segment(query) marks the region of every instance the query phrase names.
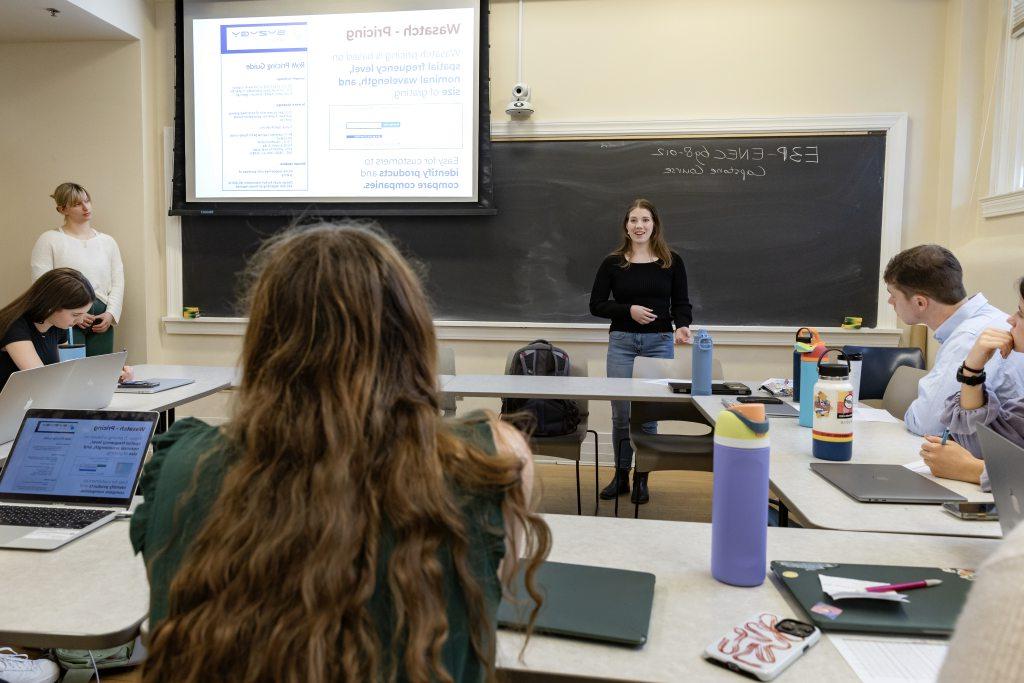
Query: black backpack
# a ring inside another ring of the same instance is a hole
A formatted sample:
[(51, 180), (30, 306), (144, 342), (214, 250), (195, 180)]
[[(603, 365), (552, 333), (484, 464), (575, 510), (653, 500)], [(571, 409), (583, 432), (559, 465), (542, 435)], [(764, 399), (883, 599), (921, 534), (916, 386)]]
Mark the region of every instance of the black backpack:
[[(581, 421), (579, 408), (575, 402), (562, 399), (509, 398), (502, 400), (502, 415), (527, 414), (531, 417), (532, 435), (540, 437), (560, 436), (575, 433)], [(570, 377), (570, 360), (566, 352), (544, 340), (537, 340), (519, 349), (514, 353), (508, 375), (560, 376)]]

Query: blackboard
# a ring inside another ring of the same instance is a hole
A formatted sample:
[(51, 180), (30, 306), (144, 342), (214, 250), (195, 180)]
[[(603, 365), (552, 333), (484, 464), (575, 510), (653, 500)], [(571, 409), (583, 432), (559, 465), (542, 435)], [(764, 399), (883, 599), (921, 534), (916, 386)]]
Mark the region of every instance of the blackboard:
[[(658, 207), (668, 240), (686, 264), (695, 324), (837, 326), (845, 315), (862, 315), (866, 327), (875, 326), (877, 318), (885, 146), (884, 133), (844, 135), (642, 140), (542, 140), (495, 142), (492, 147), (496, 216), (388, 216), (378, 221), (407, 255), (421, 263), (436, 319), (486, 321), (570, 323), (598, 322), (588, 311), (589, 292), (600, 260), (619, 243), (624, 209), (634, 197), (647, 197)], [(261, 239), (287, 226), (284, 217), (186, 217), (182, 218), (183, 305), (200, 307), (204, 316), (238, 316), (236, 278)]]

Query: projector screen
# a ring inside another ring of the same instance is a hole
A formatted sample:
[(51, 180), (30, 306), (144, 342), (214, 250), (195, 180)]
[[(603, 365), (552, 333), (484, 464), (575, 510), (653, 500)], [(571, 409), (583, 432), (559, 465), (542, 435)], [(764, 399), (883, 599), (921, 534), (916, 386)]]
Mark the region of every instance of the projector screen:
[(180, 30), (183, 36), (185, 203), (345, 203), (470, 203), (480, 200), (481, 0), (256, 0), (240, 1), (183, 0)]

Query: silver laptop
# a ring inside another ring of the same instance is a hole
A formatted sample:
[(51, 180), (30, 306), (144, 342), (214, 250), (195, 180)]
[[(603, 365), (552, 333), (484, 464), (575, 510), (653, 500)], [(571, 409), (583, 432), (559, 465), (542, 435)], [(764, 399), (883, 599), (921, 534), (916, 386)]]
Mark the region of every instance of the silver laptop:
[(985, 464), (999, 516), (999, 520), (1004, 538), (1024, 517), (1024, 449), (995, 432), (989, 426), (980, 426), (977, 431)]
[(0, 477), (0, 548), (53, 550), (111, 521), (130, 508), (148, 446), (156, 428), (158, 412), (95, 411), (32, 409), (27, 412)]
[(966, 498), (901, 465), (836, 463), (811, 463), (810, 468), (816, 473), (856, 500), (869, 503), (893, 503), (936, 504), (965, 501)]
[(94, 410), (106, 407), (110, 402), (127, 354), (122, 352), (75, 359), (12, 373), (0, 395), (0, 443), (6, 443), (15, 437), (26, 411), (31, 408), (56, 408)]
[(118, 393), (153, 394), (187, 385), (195, 382), (195, 379), (181, 378), (152, 378), (154, 379), (137, 380), (133, 382), (124, 383), (120, 383), (115, 390)]

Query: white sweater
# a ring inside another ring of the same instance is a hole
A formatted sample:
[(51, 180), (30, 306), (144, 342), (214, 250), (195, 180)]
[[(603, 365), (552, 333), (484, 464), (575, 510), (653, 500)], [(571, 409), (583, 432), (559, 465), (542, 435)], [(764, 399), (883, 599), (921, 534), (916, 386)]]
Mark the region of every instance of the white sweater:
[(116, 322), (120, 320), (124, 295), (124, 273), (122, 260), (117, 244), (111, 236), (98, 232), (89, 240), (81, 240), (67, 234), (59, 228), (45, 231), (38, 239), (31, 253), (31, 268), (33, 281), (53, 268), (66, 267), (76, 269), (84, 275), (92, 285), (98, 298), (104, 303)]
[(1024, 681), (1024, 557), (1024, 523), (1020, 523), (1004, 539), (996, 551), (980, 567), (964, 608), (957, 621), (954, 634), (939, 677), (942, 683)]

